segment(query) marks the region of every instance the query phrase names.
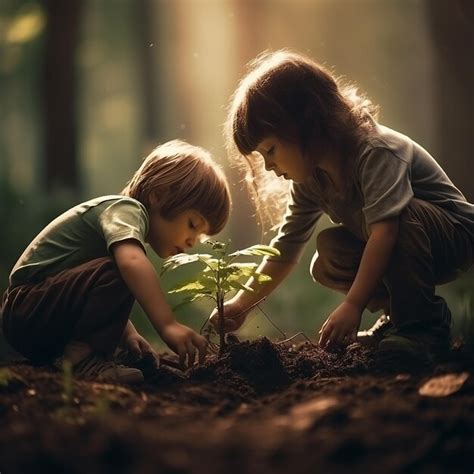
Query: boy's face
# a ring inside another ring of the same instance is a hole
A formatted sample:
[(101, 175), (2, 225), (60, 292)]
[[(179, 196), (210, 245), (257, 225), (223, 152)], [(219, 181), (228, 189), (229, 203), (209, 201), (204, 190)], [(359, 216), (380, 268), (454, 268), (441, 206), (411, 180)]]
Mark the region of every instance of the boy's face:
[(157, 254), (162, 258), (166, 258), (172, 255), (184, 252), (195, 245), (198, 240), (209, 233), (209, 225), (205, 218), (198, 212), (194, 210), (187, 210), (170, 219), (163, 218), (158, 211), (150, 212), (150, 228), (146, 240)]
[(281, 140), (274, 136), (268, 136), (261, 141), (258, 145), (256, 151), (260, 153), (263, 157), (265, 162), (265, 167), (267, 171), (274, 171), (277, 176), (283, 176), (286, 180), (290, 179), (296, 182), (304, 182), (311, 174), (311, 167), (307, 160), (305, 160), (299, 146), (295, 143)]

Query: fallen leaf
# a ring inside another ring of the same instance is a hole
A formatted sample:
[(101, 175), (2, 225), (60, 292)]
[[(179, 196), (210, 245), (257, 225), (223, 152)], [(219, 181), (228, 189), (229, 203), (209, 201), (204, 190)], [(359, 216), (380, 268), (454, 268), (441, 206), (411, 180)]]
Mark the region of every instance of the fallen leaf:
[(328, 397), (326, 398), (315, 398), (297, 405), (291, 409), (288, 415), (278, 417), (277, 425), (282, 426), (286, 425), (298, 430), (304, 430), (308, 428), (313, 424), (315, 420), (328, 410), (338, 405), (339, 403), (337, 399), (332, 397)]
[(337, 405), (339, 400), (331, 397), (326, 398), (315, 398), (305, 402), (299, 404), (293, 407), (290, 414), (297, 417), (311, 415), (324, 411)]
[(460, 373), (453, 373), (431, 378), (419, 388), (419, 394), (423, 396), (438, 397), (444, 397), (452, 394), (458, 391), (463, 385), (470, 375), (467, 371)]
[(133, 397), (135, 394), (130, 389), (117, 385), (97, 382), (92, 384), (92, 391), (98, 394), (106, 392), (113, 394), (119, 394)]
[(396, 381), (406, 381), (410, 379), (411, 378), (410, 374), (400, 373), (402, 374), (398, 374), (395, 378)]

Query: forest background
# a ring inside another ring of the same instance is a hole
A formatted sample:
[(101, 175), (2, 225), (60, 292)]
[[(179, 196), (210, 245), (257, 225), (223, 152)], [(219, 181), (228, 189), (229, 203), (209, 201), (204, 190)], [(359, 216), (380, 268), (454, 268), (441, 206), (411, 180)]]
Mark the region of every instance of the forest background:
[[(474, 201), (472, 161), (474, 59), (474, 4), (468, 0), (50, 0), (41, 1), (4, 0), (0, 1), (0, 292), (7, 288), (9, 271), (27, 244), (51, 219), (71, 206), (95, 196), (118, 193), (143, 159), (157, 144), (177, 137), (207, 148), (224, 167), (232, 184), (234, 207), (230, 221), (220, 240), (230, 238), (235, 249), (270, 240), (272, 232), (262, 235), (238, 172), (229, 167), (221, 135), (228, 101), (248, 61), (266, 49), (290, 48), (306, 53), (356, 84), (381, 108), (380, 122), (412, 137), (431, 152), (470, 201)], [(302, 330), (311, 337), (342, 297), (312, 283), (308, 268), (315, 246), (313, 237), (298, 268), (261, 308), (289, 335)], [(449, 300), (455, 319), (455, 332), (463, 331), (472, 313), (474, 286), (472, 273), (457, 282), (440, 287), (440, 293)], [(240, 332), (245, 337), (279, 335), (258, 309)], [(198, 329), (213, 308), (205, 304), (179, 309), (178, 319)], [(161, 344), (138, 306), (132, 314), (137, 326), (157, 345)], [(164, 288), (186, 275), (178, 273), (172, 278), (165, 277)], [(369, 313), (362, 324), (367, 328), (375, 319)], [(330, 223), (324, 218), (315, 232)], [(158, 269), (162, 260), (152, 257)], [(172, 305), (179, 301), (170, 297)]]

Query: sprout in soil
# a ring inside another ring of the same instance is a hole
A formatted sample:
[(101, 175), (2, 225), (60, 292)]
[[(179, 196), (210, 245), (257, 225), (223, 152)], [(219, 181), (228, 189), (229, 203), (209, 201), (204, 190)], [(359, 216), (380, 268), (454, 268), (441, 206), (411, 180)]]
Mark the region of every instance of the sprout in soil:
[(257, 271), (258, 264), (253, 262), (235, 262), (240, 257), (249, 256), (254, 257), (279, 256), (279, 251), (275, 248), (264, 245), (256, 245), (228, 254), (229, 241), (225, 243), (214, 241), (206, 241), (212, 247), (214, 255), (206, 254), (180, 254), (167, 258), (163, 264), (161, 275), (169, 271), (190, 263), (201, 262), (205, 268), (197, 278), (183, 282), (168, 291), (173, 294), (184, 293), (189, 294), (178, 306), (190, 303), (203, 298), (212, 298), (216, 305), (219, 317), (218, 331), (220, 342), (220, 355), (225, 350), (225, 337), (224, 304), (226, 295), (230, 292), (241, 290), (251, 292), (255, 290), (246, 284), (250, 278), (260, 284), (270, 281), (271, 277)]

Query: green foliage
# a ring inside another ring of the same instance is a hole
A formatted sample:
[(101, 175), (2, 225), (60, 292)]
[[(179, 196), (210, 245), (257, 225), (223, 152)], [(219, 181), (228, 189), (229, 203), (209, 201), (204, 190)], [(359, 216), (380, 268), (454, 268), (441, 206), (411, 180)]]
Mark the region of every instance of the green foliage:
[(186, 294), (187, 296), (178, 306), (196, 301), (203, 298), (209, 298), (215, 301), (218, 310), (220, 323), (219, 332), (222, 350), (225, 344), (224, 333), (224, 301), (227, 293), (241, 290), (251, 292), (255, 290), (247, 284), (250, 279), (259, 284), (265, 283), (271, 280), (271, 277), (258, 271), (258, 264), (253, 262), (235, 262), (239, 257), (254, 257), (279, 256), (279, 251), (272, 247), (264, 245), (256, 245), (228, 254), (230, 240), (226, 243), (215, 241), (207, 241), (212, 247), (214, 255), (208, 254), (195, 254), (191, 255), (181, 254), (166, 259), (162, 267), (161, 275), (168, 271), (193, 263), (200, 262), (203, 266), (202, 272), (191, 281), (187, 280), (176, 285), (169, 290), (169, 294)]
[(3, 368), (1, 369), (0, 370), (0, 387), (8, 387), (12, 381), (16, 379), (16, 374), (9, 369), (7, 368)]
[(181, 254), (166, 259), (162, 267), (161, 276), (166, 272), (191, 263), (199, 262), (203, 264), (204, 268), (197, 278), (192, 281), (181, 282), (169, 290), (169, 294), (185, 293), (189, 295), (183, 303), (188, 303), (203, 298), (211, 298), (218, 304), (219, 298), (232, 291), (242, 290), (251, 292), (255, 291), (246, 284), (251, 277), (260, 284), (270, 281), (271, 277), (257, 271), (258, 263), (234, 262), (238, 257), (247, 256), (263, 257), (268, 256), (279, 256), (279, 251), (273, 247), (262, 245), (257, 245), (228, 254), (229, 241), (225, 244), (221, 242), (207, 241), (212, 246), (215, 255), (205, 254), (195, 254), (191, 255)]
[(62, 366), (62, 380), (63, 388), (62, 397), (66, 407), (70, 408), (73, 404), (74, 388), (74, 382), (72, 364), (68, 359), (64, 359)]

